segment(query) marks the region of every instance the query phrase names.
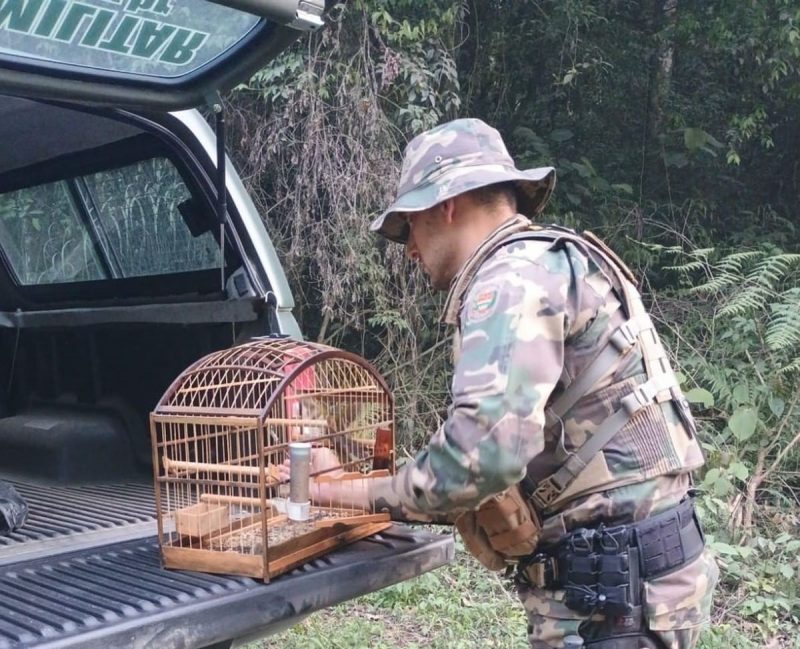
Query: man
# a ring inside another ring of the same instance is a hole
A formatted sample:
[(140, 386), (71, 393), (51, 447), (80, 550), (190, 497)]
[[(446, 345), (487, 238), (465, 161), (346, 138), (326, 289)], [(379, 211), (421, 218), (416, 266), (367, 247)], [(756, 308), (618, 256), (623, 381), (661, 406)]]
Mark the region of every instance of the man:
[(457, 518), (468, 547), (491, 568), (516, 565), (518, 590), (529, 619), (528, 635), (532, 647), (562, 647), (566, 641), (600, 649), (692, 648), (709, 611), (718, 568), (704, 550), (690, 495), (690, 472), (704, 463), (687, 406), (625, 265), (595, 237), (585, 238), (565, 229), (533, 230), (529, 218), (540, 214), (556, 182), (553, 168), (517, 170), (498, 132), (477, 119), (464, 119), (444, 124), (415, 138), (406, 149), (397, 198), (370, 228), (405, 247), (408, 256), (421, 265), (435, 289), (449, 291), (442, 320), (455, 326), (452, 401), (447, 419), (419, 455), (392, 478), (373, 482), (365, 498), (400, 520)]

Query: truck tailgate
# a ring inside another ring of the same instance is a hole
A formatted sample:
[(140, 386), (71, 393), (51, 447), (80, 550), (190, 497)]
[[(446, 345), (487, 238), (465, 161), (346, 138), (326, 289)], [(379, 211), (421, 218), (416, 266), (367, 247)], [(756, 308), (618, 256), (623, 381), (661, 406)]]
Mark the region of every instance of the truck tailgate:
[(33, 647), (130, 648), (188, 649), (259, 632), (278, 631), (314, 611), (418, 575), (449, 562), (453, 557), (454, 545), (451, 535), (437, 535), (396, 525), (385, 532), (312, 561), (266, 584), (258, 580), (162, 569), (155, 537), (118, 543), (0, 566), (0, 648)]

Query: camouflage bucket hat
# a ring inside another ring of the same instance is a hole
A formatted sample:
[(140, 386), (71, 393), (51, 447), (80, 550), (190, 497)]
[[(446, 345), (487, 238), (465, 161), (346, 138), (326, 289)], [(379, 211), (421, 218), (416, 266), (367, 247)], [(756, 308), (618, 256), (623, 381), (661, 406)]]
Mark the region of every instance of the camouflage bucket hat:
[(498, 131), (478, 119), (459, 119), (441, 125), (414, 138), (405, 149), (403, 164), (396, 198), (390, 207), (371, 223), (370, 229), (395, 242), (405, 243), (408, 235), (407, 224), (399, 213), (423, 211), (451, 197), (491, 184), (513, 181), (517, 189), (518, 211), (531, 218), (542, 211), (555, 185), (555, 169), (549, 166), (522, 171), (517, 169)]

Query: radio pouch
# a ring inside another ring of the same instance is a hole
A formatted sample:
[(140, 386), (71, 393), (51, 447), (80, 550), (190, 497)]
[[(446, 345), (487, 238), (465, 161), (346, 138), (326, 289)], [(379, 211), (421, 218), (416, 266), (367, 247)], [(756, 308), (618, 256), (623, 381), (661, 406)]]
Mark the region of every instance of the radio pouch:
[(514, 485), (505, 491), (490, 498), (482, 503), (477, 510), (464, 513), (455, 522), (468, 551), (490, 570), (501, 570), (518, 557), (530, 555), (535, 551), (541, 526), (539, 517), (523, 496), (518, 485)]

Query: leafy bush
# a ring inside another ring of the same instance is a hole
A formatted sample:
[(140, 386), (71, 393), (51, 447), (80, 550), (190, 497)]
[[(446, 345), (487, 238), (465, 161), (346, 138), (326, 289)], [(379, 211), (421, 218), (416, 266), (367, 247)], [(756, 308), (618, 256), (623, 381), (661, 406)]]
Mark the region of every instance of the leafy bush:
[(783, 634), (793, 639), (800, 631), (800, 611), (798, 518), (800, 451), (800, 374), (797, 370), (800, 356), (800, 299), (800, 255), (786, 254), (773, 248), (720, 254), (709, 248), (685, 253), (676, 247), (660, 250), (678, 261), (670, 267), (684, 288), (672, 299), (693, 298), (692, 316), (673, 331), (682, 351), (680, 364), (689, 388), (686, 395), (702, 413), (700, 420), (709, 467), (699, 485), (705, 493), (702, 503), (711, 524), (710, 547), (717, 553), (722, 569), (723, 591), (719, 608), (725, 619), (736, 618), (748, 631), (748, 635), (769, 643)]

